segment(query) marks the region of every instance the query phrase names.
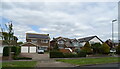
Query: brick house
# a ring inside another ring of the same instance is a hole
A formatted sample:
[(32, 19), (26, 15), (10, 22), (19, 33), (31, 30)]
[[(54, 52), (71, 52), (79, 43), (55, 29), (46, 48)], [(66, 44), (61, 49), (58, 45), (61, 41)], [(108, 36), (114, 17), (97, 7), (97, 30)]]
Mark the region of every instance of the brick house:
[[(30, 33), (26, 33), (26, 43), (25, 43), (20, 46), (22, 46), (21, 49), (24, 50), (20, 52), (25, 53), (36, 53), (38, 49), (44, 49), (46, 52), (50, 46), (50, 39), (49, 34), (42, 34)], [(27, 50), (28, 51), (25, 51), (25, 47)]]
[(72, 49), (74, 51), (76, 49), (80, 49), (84, 46), (86, 42), (89, 42), (90, 44), (97, 43), (101, 43), (102, 45), (103, 41), (101, 39), (96, 36), (91, 36), (87, 37), (78, 39), (71, 39), (62, 37), (52, 38), (54, 39), (50, 42), (50, 46), (52, 50), (53, 49), (55, 44), (57, 44), (59, 49), (63, 49), (68, 48)]

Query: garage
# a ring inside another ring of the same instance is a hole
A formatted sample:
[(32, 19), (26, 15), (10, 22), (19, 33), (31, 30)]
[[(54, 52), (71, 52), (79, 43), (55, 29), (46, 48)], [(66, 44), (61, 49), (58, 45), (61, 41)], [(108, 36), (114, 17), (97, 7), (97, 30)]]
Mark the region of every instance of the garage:
[(36, 47), (30, 47), (30, 53), (36, 53)]
[(22, 46), (21, 49), (21, 53), (28, 53), (28, 46)]
[(34, 44), (30, 42), (27, 42), (21, 45), (21, 53), (36, 53), (37, 51), (37, 45)]

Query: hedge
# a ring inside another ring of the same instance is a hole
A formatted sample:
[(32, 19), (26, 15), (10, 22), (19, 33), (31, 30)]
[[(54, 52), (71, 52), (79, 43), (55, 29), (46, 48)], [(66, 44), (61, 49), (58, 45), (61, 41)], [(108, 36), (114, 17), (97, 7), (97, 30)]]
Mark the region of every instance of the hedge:
[(68, 53), (64, 53), (57, 51), (51, 51), (50, 54), (50, 58), (73, 58), (86, 57), (86, 51), (81, 50), (78, 54)]
[(87, 53), (85, 50), (80, 50), (82, 51), (78, 52), (78, 57), (86, 57)]
[(77, 58), (79, 56), (76, 54), (68, 53), (64, 53), (64, 58)]
[(9, 48), (11, 48), (11, 52), (14, 52), (14, 56), (15, 54), (16, 56), (20, 54), (21, 50), (21, 47), (17, 46), (11, 46), (13, 47), (6, 46), (5, 48), (4, 46), (3, 52), (3, 56), (9, 56)]
[(3, 52), (3, 56), (9, 56), (9, 48), (11, 47), (4, 47)]
[(65, 55), (61, 52), (57, 51), (51, 51), (50, 54), (50, 58), (63, 58), (64, 56)]
[(14, 56), (13, 59), (16, 60), (32, 60), (32, 58), (28, 57), (20, 57)]

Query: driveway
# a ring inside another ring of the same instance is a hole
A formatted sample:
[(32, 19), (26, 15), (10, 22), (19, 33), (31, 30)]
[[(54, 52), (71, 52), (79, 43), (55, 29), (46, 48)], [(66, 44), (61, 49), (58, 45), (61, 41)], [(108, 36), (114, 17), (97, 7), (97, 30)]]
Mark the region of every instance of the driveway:
[(53, 59), (49, 58), (49, 54), (44, 53), (46, 54), (39, 54), (35, 53), (31, 54), (26, 53), (28, 54), (22, 54), (22, 55), (30, 57), (32, 57), (33, 62), (34, 61), (38, 61), (37, 62), (36, 68), (41, 67), (74, 67), (76, 66), (71, 64), (60, 62), (58, 62)]

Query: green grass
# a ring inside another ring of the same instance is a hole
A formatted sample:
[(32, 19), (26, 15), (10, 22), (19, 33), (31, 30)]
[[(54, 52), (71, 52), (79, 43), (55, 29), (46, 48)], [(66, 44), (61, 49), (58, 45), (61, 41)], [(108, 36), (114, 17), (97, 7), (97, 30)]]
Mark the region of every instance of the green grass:
[(113, 63), (119, 62), (120, 56), (119, 58), (117, 57), (105, 57), (101, 58), (88, 58), (74, 59), (59, 59), (55, 61), (59, 61), (72, 64), (79, 65), (83, 65), (96, 64), (100, 64)]
[(11, 62), (2, 62), (2, 67), (35, 67), (35, 66), (37, 62), (35, 61), (13, 61)]

